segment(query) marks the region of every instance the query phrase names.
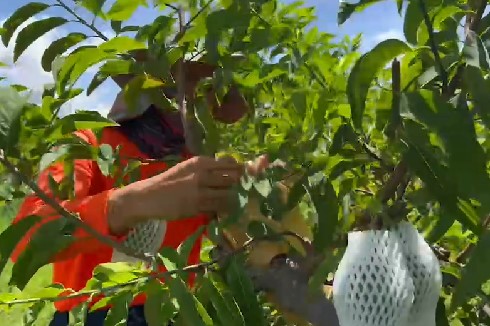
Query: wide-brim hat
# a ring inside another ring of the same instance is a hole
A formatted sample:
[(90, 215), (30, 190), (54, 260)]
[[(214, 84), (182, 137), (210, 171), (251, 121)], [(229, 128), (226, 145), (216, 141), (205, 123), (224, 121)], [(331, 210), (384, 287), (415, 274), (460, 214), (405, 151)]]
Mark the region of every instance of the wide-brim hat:
[[(111, 77), (121, 89), (116, 98), (108, 114), (108, 118), (118, 122), (135, 118), (141, 115), (154, 103), (147, 94), (141, 93), (135, 101), (135, 105), (130, 108), (125, 98), (124, 87), (137, 76), (133, 74), (126, 75), (116, 75)], [(235, 122), (245, 115), (248, 110), (248, 105), (240, 92), (233, 86), (225, 97), (226, 99), (219, 105), (214, 101), (213, 94), (209, 97), (213, 103), (212, 105), (213, 115), (217, 120), (226, 123), (231, 123)], [(200, 80), (204, 78), (212, 77), (214, 72), (218, 67), (217, 65), (207, 62), (205, 53), (200, 55), (189, 53), (184, 58), (184, 72), (187, 84), (195, 85)], [(138, 62), (154, 62), (158, 65), (158, 60), (155, 60), (147, 49), (130, 52), (131, 56)], [(174, 98), (176, 94), (176, 87), (162, 87), (163, 93), (169, 98)], [(176, 64), (171, 67), (171, 72), (175, 77), (177, 68)], [(239, 53), (232, 56), (238, 60), (243, 58)]]

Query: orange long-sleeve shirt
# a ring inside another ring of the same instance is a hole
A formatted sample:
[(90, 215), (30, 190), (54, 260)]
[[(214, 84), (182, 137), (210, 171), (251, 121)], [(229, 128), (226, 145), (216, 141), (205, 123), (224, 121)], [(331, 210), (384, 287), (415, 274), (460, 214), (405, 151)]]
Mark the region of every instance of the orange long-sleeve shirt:
[[(75, 160), (75, 200), (60, 202), (67, 210), (78, 214), (83, 221), (102, 234), (120, 241), (124, 238), (111, 235), (108, 225), (107, 216), (107, 204), (109, 196), (115, 186), (115, 179), (102, 175), (97, 163), (91, 160)], [(62, 284), (65, 288), (77, 291), (83, 289), (90, 278), (94, 269), (98, 264), (111, 261), (113, 249), (92, 237), (79, 228), (74, 235), (77, 240), (71, 245), (58, 254), (52, 263), (54, 268), (53, 283)], [(166, 234), (162, 246), (176, 248), (202, 225), (207, 223), (207, 218), (204, 214), (193, 218), (168, 222)], [(100, 144), (108, 144), (115, 148), (119, 145), (121, 157), (127, 159), (121, 162), (123, 166), (128, 163), (127, 158), (144, 158), (148, 158), (116, 128), (105, 128), (101, 134)], [(31, 195), (25, 199), (15, 219), (14, 223), (29, 215), (48, 217), (44, 222), (53, 218), (59, 218), (51, 207), (47, 205), (38, 197)], [(49, 173), (58, 183), (63, 177), (63, 163), (53, 165), (41, 173), (38, 179), (38, 186), (47, 193), (51, 193), (48, 180)], [(145, 179), (162, 172), (167, 168), (165, 163), (159, 162), (142, 165), (141, 170), (141, 178)], [(68, 311), (88, 298), (81, 298), (73, 299), (55, 302), (57, 311)], [(16, 260), (28, 243), (30, 236), (39, 225), (30, 230), (16, 248), (12, 256), (12, 261)], [(194, 246), (189, 258), (188, 264), (198, 264), (202, 238), (202, 235)], [(92, 131), (79, 131), (77, 136), (94, 146), (100, 145)], [(145, 297), (141, 295), (133, 300), (133, 305), (144, 304)], [(194, 277), (190, 277), (189, 282), (193, 282)], [(191, 157), (184, 153), (185, 158)]]

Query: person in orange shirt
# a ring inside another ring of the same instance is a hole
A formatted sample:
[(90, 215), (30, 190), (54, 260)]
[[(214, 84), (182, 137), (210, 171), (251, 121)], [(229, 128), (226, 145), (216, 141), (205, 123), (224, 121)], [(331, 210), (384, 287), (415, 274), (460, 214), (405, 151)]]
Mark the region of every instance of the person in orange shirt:
[[(233, 185), (239, 181), (245, 167), (229, 157), (217, 159), (191, 155), (186, 148), (180, 116), (164, 112), (144, 98), (140, 98), (137, 112), (130, 112), (121, 92), (108, 115), (120, 125), (103, 129), (99, 140), (91, 130), (76, 132), (77, 136), (91, 145), (109, 144), (114, 148), (120, 145), (121, 171), (130, 159), (141, 159), (152, 162), (141, 165), (140, 180), (123, 187), (116, 187), (114, 178), (103, 175), (95, 161), (82, 159), (75, 161), (75, 200), (59, 201), (67, 210), (78, 214), (83, 221), (101, 234), (121, 242), (148, 241), (155, 251), (164, 246), (176, 248), (187, 238), (208, 222), (208, 217), (218, 213), (226, 213), (229, 207), (228, 201)], [(78, 229), (74, 234), (76, 241), (57, 255), (52, 261), (54, 270), (53, 281), (75, 291), (83, 289), (98, 264), (114, 261), (126, 261), (131, 259)], [(24, 201), (13, 223), (29, 215), (49, 216), (59, 218), (53, 209), (35, 195), (29, 195)], [(55, 302), (56, 311), (49, 326), (64, 326), (69, 324), (69, 311), (86, 300), (86, 296)], [(231, 110), (232, 122), (246, 113), (247, 107), (243, 98), (235, 89), (222, 105), (221, 109)], [(50, 194), (49, 175), (59, 182), (64, 178), (63, 164), (59, 163), (49, 167), (39, 175), (38, 184), (43, 191)], [(136, 296), (129, 310), (127, 325), (136, 326), (147, 325), (143, 312), (144, 296)], [(212, 72), (210, 66), (189, 62), (186, 66), (186, 80), (196, 80), (203, 77), (203, 66), (207, 76)], [(85, 326), (102, 326), (108, 309), (101, 309), (87, 314)], [(266, 157), (262, 156), (248, 166), (250, 173), (258, 173), (268, 166)], [(181, 155), (185, 160), (169, 168), (161, 161), (147, 159), (162, 159), (169, 155)], [(202, 238), (202, 234), (190, 253), (188, 264), (198, 264)], [(27, 244), (34, 227), (18, 245), (12, 257), (15, 262)], [(196, 83), (187, 83), (187, 101), (192, 101)], [(163, 90), (169, 98), (174, 94), (169, 90)], [(193, 276), (188, 281), (192, 287)], [(138, 248), (143, 251), (149, 248)]]

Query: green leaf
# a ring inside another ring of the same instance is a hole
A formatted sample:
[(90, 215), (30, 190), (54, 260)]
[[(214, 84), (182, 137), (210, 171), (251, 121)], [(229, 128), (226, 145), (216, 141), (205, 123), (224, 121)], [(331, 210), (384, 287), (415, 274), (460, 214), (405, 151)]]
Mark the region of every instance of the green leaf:
[(179, 255), (175, 249), (170, 247), (165, 246), (164, 245), (159, 252), (159, 258), (163, 264), (167, 271), (173, 271), (177, 270), (180, 266), (185, 266), (186, 264), (185, 262), (181, 260)]
[(68, 22), (65, 18), (59, 17), (50, 17), (42, 20), (36, 21), (27, 26), (20, 31), (16, 39), (14, 50), (14, 54), (13, 59), (15, 63), (23, 52), (38, 39), (45, 34), (53, 29), (62, 25)]
[(351, 15), (356, 12), (360, 12), (371, 5), (372, 5), (383, 0), (358, 0), (360, 1), (355, 4), (354, 4), (343, 1), (340, 2), (340, 6), (337, 18), (338, 24), (341, 25), (350, 18)]
[(115, 263), (103, 263), (97, 266), (93, 271), (93, 277), (101, 282), (106, 283), (104, 286), (111, 286), (121, 284), (125, 284), (136, 279), (138, 276), (138, 270), (135, 266), (128, 263), (120, 262)]
[(13, 267), (9, 285), (17, 286), (21, 290), (23, 290), (35, 273), (42, 267), (50, 263), (57, 254), (75, 241), (72, 235), (74, 228), (74, 223), (64, 218), (58, 218), (44, 223), (35, 231), (23, 252), (21, 253)]
[(107, 59), (114, 58), (115, 54), (110, 52), (106, 52), (98, 48), (92, 47), (85, 47), (81, 48), (78, 48), (76, 52), (72, 52), (64, 61), (61, 67), (57, 73), (56, 84), (56, 91), (59, 93), (63, 93), (67, 85), (69, 86), (73, 85), (88, 68)]
[(52, 70), (52, 65), (57, 56), (61, 55), (73, 46), (87, 39), (87, 37), (84, 33), (73, 32), (64, 37), (57, 40), (50, 44), (50, 45), (44, 52), (41, 62), (43, 69), (48, 72)]
[(112, 307), (109, 311), (104, 321), (104, 326), (123, 326), (127, 325), (128, 314), (130, 305), (133, 300), (134, 296), (131, 291), (124, 291), (111, 298), (110, 303)]
[[(416, 93), (402, 94), (402, 99), (408, 103), (402, 107), (408, 109), (410, 113), (403, 113), (405, 119), (415, 120), (423, 124), (433, 132), (437, 134), (447, 155), (448, 175), (458, 191), (458, 196), (467, 200), (471, 198), (478, 200), (482, 206), (480, 212), (486, 215), (490, 209), (490, 179), (487, 172), (485, 155), (483, 149), (478, 141), (472, 116), (464, 102), (459, 101), (456, 107), (446, 102), (437, 94), (426, 90), (422, 90)], [(455, 124), (459, 128), (454, 128)], [(471, 160), (466, 159), (471, 156)]]
[(109, 60), (99, 69), (99, 73), (108, 76), (120, 75), (127, 74), (138, 73), (142, 73), (144, 69), (136, 69), (139, 68), (134, 62), (127, 60)]
[(78, 3), (89, 11), (96, 16), (103, 18), (104, 18), (104, 13), (103, 15), (102, 9), (106, 0), (77, 0)]
[(42, 171), (49, 167), (49, 166), (53, 164), (64, 160), (73, 159), (94, 159), (94, 153), (93, 148), (89, 146), (84, 144), (65, 144), (58, 147), (47, 153), (43, 154), (39, 164), (39, 170)]
[(317, 185), (313, 187), (305, 187), (310, 197), (318, 217), (318, 223), (314, 230), (314, 238), (313, 243), (316, 249), (319, 252), (325, 251), (332, 240), (339, 220), (339, 200), (331, 182), (327, 180), (323, 180)]
[(23, 323), (21, 323), (25, 326), (31, 326), (35, 325), (39, 318), (40, 314), (44, 309), (47, 305), (47, 302), (43, 301), (37, 301), (39, 302), (35, 302), (32, 306), (30, 306), (24, 314), (22, 320), (23, 318)]
[(48, 4), (39, 2), (31, 2), (19, 8), (4, 22), (3, 26), (3, 30), (1, 34), (1, 38), (3, 43), (5, 47), (7, 47), (14, 33), (17, 29), (21, 25), (28, 20), (28, 19), (50, 7)]
[(19, 221), (10, 225), (0, 234), (0, 243), (2, 244), (0, 247), (0, 275), (5, 267), (11, 254), (12, 254), (14, 250), (17, 245), (29, 230), (37, 223), (42, 219), (38, 216), (32, 215), (26, 217)]
[(146, 297), (144, 308), (144, 313), (146, 321), (148, 324), (148, 326), (157, 326), (168, 325), (172, 318), (176, 314), (177, 310), (176, 308), (170, 299), (169, 291), (163, 287), (161, 283), (157, 280), (151, 280), (146, 287), (148, 289), (145, 291)]
[(94, 76), (90, 83), (89, 84), (86, 91), (87, 96), (90, 96), (100, 85), (106, 81), (109, 77), (107, 74), (101, 73), (99, 70)]
[(457, 204), (458, 200), (458, 195), (456, 192), (457, 187), (447, 168), (441, 164), (440, 160), (434, 154), (432, 149), (424, 146), (421, 138), (429, 139), (422, 128), (416, 128), (416, 125), (405, 122), (407, 149), (404, 156), (411, 170), (422, 180), (429, 191), (442, 205), (441, 217), (434, 229), (431, 231), (430, 238), (436, 239), (443, 235), (453, 223), (455, 217), (471, 230), (475, 231), (478, 227), (459, 208)]
[(111, 171), (113, 171), (115, 166), (113, 165), (116, 161), (116, 154), (111, 145), (107, 144), (101, 144), (99, 147), (99, 154), (97, 158), (97, 163), (99, 168), (104, 176), (111, 176)]
[(463, 269), (460, 281), (456, 285), (452, 299), (451, 306), (452, 311), (466, 302), (468, 298), (480, 292), (482, 284), (490, 279), (490, 256), (488, 253), (488, 248), (490, 248), (490, 231), (486, 230), (480, 237), (475, 247), (473, 248), (471, 256), (467, 264)]
[(0, 94), (0, 148), (7, 149), (16, 146), (19, 137), (20, 129), (20, 118), (26, 104), (27, 100), (11, 87), (0, 87)]
[(489, 70), (490, 66), (489, 59), (489, 55), (481, 38), (474, 32), (470, 31), (471, 35), (469, 36), (474, 39), (474, 42), (466, 42), (462, 50), (462, 54), (465, 61), (466, 61), (467, 65), (471, 66), (485, 70)]
[(450, 326), (447, 313), (446, 314), (446, 309), (444, 301), (445, 301), (443, 297), (440, 297), (437, 304), (436, 311), (436, 325), (439, 326)]
[(103, 117), (99, 112), (95, 111), (78, 111), (78, 112), (68, 115), (56, 121), (52, 128), (53, 132), (58, 130), (63, 135), (70, 134), (75, 131), (82, 130), (94, 130), (101, 129), (105, 127), (118, 126), (117, 123), (109, 119)]
[(481, 118), (487, 128), (490, 128), (490, 109), (487, 104), (490, 103), (490, 94), (488, 91), (489, 84), (487, 80), (484, 79), (482, 72), (479, 68), (472, 66), (466, 66), (464, 73), (464, 82), (471, 96), (474, 106), (474, 108)]
[(135, 12), (138, 8), (138, 7), (143, 5), (146, 6), (146, 0), (116, 0), (109, 10), (106, 15), (107, 18), (114, 21), (125, 21), (131, 18)]
[[(185, 241), (180, 244), (177, 249), (177, 251), (180, 257), (180, 260), (186, 264), (187, 264), (190, 254), (192, 250), (195, 246), (196, 245), (196, 241), (200, 238), (205, 230), (205, 226), (200, 226), (199, 228), (188, 237), (187, 237)], [(180, 266), (183, 267), (185, 266)]]
[(243, 316), (246, 325), (266, 326), (267, 323), (264, 318), (261, 307), (257, 299), (253, 284), (250, 278), (246, 275), (245, 270), (241, 262), (237, 261), (239, 256), (234, 256), (230, 261), (226, 269), (226, 277), (228, 286), (233, 294)]
[(351, 109), (351, 114), (355, 129), (362, 129), (362, 124), (363, 116), (366, 104), (366, 99), (370, 86), (378, 72), (391, 60), (404, 53), (410, 51), (410, 47), (402, 41), (394, 39), (389, 39), (380, 43), (373, 49), (369, 52), (365, 54), (357, 61), (348, 78), (347, 91), (348, 98)]
[(146, 45), (142, 42), (140, 42), (130, 37), (126, 36), (117, 36), (101, 44), (98, 48), (101, 50), (108, 52), (126, 53), (127, 52), (137, 50), (146, 49)]
[(166, 279), (166, 282), (170, 290), (172, 296), (176, 298), (180, 306), (180, 311), (186, 311), (182, 316), (186, 324), (196, 326), (212, 326), (213, 322), (211, 318), (206, 311), (202, 305), (197, 299), (189, 290), (186, 285), (180, 277), (174, 275)]
[[(201, 97), (201, 100), (196, 103), (194, 112), (196, 120), (199, 124), (201, 128), (204, 132), (204, 136), (202, 142), (202, 152), (207, 155), (212, 156), (216, 153), (219, 142), (219, 132), (217, 128), (216, 123), (211, 114), (211, 110)], [(193, 134), (197, 134), (197, 127), (195, 133)]]
[[(407, 1), (407, 7), (404, 19), (403, 31), (406, 39), (408, 43), (413, 44), (421, 43), (420, 41), (424, 42), (418, 39), (419, 32), (423, 27), (427, 31), (424, 20), (424, 14), (421, 9), (420, 0), (414, 0), (412, 1)], [(430, 18), (432, 16), (431, 22), (434, 26), (440, 24), (440, 20), (436, 22), (436, 19), (443, 19), (443, 17), (439, 18), (438, 17), (441, 13), (444, 14), (444, 12), (437, 7), (441, 4), (441, 0), (424, 0), (425, 7)], [(433, 15), (431, 9), (436, 8)]]
[(413, 1), (408, 1), (408, 3), (405, 15), (403, 29), (405, 37), (407, 41), (412, 44), (417, 44), (417, 40), (418, 30), (421, 24), (423, 23), (424, 19), (423, 13), (420, 8), (419, 0), (415, 0)]
[(225, 294), (226, 290), (218, 288), (216, 283), (215, 283), (210, 275), (208, 278), (204, 278), (202, 286), (206, 294), (210, 299), (213, 306), (222, 325), (241, 325), (246, 326), (245, 321), (234, 298), (230, 295)]
[(60, 295), (67, 291), (66, 290), (62, 285), (58, 284), (52, 284), (50, 285), (45, 287), (41, 289), (34, 292), (33, 295), (38, 298), (52, 298)]
[(30, 89), (26, 86), (18, 84), (11, 84), (10, 87), (11, 87), (17, 91), (18, 92), (22, 92), (27, 90)]

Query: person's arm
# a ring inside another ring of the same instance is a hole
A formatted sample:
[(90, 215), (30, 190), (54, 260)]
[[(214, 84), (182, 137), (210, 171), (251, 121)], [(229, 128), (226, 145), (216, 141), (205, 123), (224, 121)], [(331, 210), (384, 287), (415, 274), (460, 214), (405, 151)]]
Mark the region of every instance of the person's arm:
[[(80, 219), (101, 234), (121, 242), (124, 238), (126, 232), (120, 232), (116, 235), (111, 229), (108, 222), (112, 210), (123, 211), (125, 210), (111, 204), (112, 195), (119, 190), (109, 189), (94, 195), (89, 196), (89, 190), (95, 183), (101, 181), (102, 175), (96, 163), (91, 160), (74, 160), (75, 200), (58, 201), (66, 210), (79, 215)], [(31, 229), (17, 246), (12, 256), (14, 262), (26, 247), (34, 232), (44, 223), (60, 217), (52, 207), (33, 194), (25, 198), (13, 223), (17, 222), (30, 215), (37, 215), (43, 217), (42, 221)], [(74, 234), (76, 240), (56, 256), (53, 260), (62, 260), (70, 258), (78, 254), (95, 251), (106, 245), (88, 234), (78, 227)], [(52, 194), (49, 184), (49, 174), (58, 182), (64, 178), (63, 163), (56, 163), (40, 173), (37, 184), (41, 190), (50, 195)], [(95, 146), (97, 142), (94, 134), (89, 131), (77, 132), (78, 137)], [(124, 202), (124, 198), (116, 196), (120, 202)]]

